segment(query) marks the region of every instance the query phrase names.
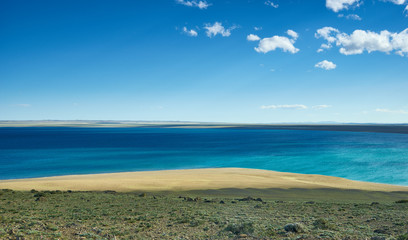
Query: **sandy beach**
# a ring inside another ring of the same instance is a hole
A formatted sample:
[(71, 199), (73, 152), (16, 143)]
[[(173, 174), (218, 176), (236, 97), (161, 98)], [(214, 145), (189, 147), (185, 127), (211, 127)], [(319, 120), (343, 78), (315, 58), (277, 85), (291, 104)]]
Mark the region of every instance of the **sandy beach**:
[(408, 192), (408, 187), (356, 181), (336, 177), (278, 172), (265, 170), (234, 168), (214, 168), (210, 169), (173, 170), (155, 171), (133, 172), (62, 176), (26, 179), (6, 180), (0, 180), (0, 189), (27, 190), (35, 189), (38, 190), (64, 190), (87, 191), (94, 191), (113, 190), (122, 192), (137, 191), (177, 191), (200, 190), (211, 190), (232, 188), (243, 189), (251, 188), (256, 189), (268, 189), (272, 188), (289, 189), (293, 188), (312, 189), (346, 189), (391, 192), (396, 191)]

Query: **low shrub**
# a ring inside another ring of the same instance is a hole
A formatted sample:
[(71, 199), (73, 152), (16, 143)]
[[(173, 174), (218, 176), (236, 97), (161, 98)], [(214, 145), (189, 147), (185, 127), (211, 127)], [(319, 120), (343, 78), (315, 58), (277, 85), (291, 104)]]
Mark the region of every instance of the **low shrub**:
[(230, 224), (224, 229), (227, 231), (229, 231), (237, 235), (242, 234), (252, 234), (254, 231), (254, 224), (251, 222), (245, 222), (247, 223), (237, 224)]
[(326, 230), (327, 229), (334, 229), (335, 227), (335, 225), (331, 223), (326, 219), (322, 218), (318, 218), (320, 219), (315, 220), (313, 224), (315, 228), (320, 229)]

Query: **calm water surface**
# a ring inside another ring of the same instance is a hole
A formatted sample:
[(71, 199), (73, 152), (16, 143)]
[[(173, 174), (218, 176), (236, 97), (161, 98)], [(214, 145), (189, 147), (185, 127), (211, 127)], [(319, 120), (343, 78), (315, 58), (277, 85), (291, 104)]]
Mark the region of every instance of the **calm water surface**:
[(254, 168), (298, 173), (317, 174), (344, 177), (350, 179), (404, 185), (408, 186), (408, 135), (402, 134), (346, 132), (314, 131), (303, 130), (193, 129), (130, 128), (0, 128), (0, 179), (7, 179), (37, 177), (62, 175), (149, 170), (202, 168), (215, 167), (233, 167)]

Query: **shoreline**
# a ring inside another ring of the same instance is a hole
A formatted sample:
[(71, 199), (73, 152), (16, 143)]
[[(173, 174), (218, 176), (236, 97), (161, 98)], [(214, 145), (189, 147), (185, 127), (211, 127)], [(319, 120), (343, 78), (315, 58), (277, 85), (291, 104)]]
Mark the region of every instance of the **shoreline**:
[(266, 170), (239, 168), (207, 168), (205, 169), (169, 170), (128, 172), (95, 174), (75, 175), (35, 178), (4, 180), (0, 180), (0, 189), (9, 189), (27, 191), (32, 189), (39, 190), (103, 191), (110, 190), (119, 192), (148, 191), (152, 192), (159, 191), (182, 191), (236, 189), (314, 189), (355, 190), (389, 192), (404, 192), (408, 193), (408, 187), (404, 186), (376, 183), (349, 180), (344, 178), (320, 175), (289, 173)]
[(46, 121), (4, 121), (0, 121), (0, 128), (21, 128), (52, 127), (75, 128), (167, 128), (204, 129), (236, 129), (259, 130), (301, 130), (324, 131), (366, 132), (404, 134), (408, 134), (408, 124), (398, 123), (393, 124), (373, 123), (303, 123), (281, 123), (269, 124), (261, 123), (257, 124), (249, 123), (217, 123), (195, 122), (182, 122), (160, 121), (105, 121), (89, 120), (67, 121), (60, 120)]

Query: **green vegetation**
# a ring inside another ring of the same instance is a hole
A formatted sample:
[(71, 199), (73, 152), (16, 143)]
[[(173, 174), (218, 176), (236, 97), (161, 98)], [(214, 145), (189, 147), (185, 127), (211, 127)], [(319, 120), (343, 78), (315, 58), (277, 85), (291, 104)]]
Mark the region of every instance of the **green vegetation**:
[(7, 190), (0, 190), (0, 239), (235, 239), (384, 239), (408, 240), (408, 205), (396, 199), (375, 199), (377, 202), (362, 200), (337, 201), (318, 199), (314, 200), (306, 199), (289, 200), (280, 196), (255, 195), (253, 190), (251, 197), (223, 194), (217, 194), (205, 191), (170, 193), (117, 193), (113, 191), (97, 192), (49, 191), (35, 191), (23, 192)]

